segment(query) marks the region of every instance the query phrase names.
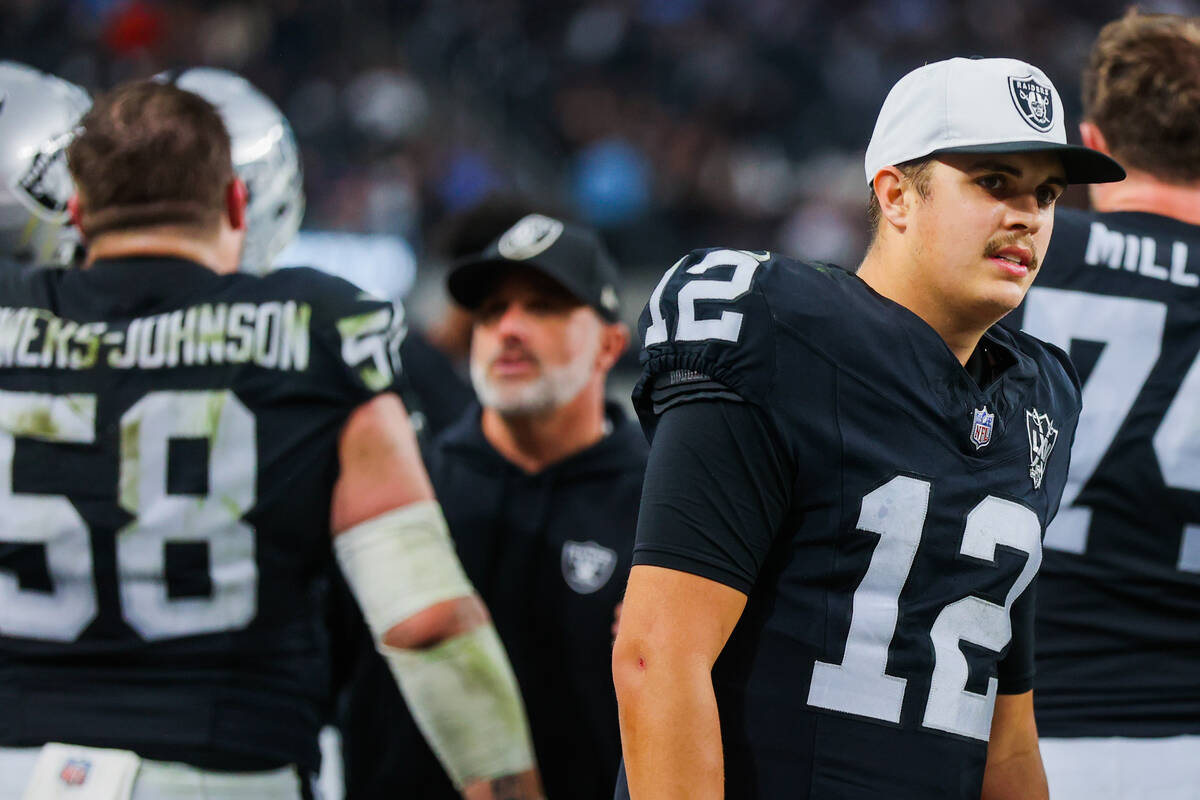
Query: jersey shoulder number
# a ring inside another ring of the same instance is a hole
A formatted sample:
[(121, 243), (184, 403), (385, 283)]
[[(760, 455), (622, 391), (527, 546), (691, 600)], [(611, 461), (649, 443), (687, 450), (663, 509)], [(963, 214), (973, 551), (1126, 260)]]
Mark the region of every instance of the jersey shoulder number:
[(402, 304), (381, 299), (362, 290), (345, 280), (310, 268), (294, 267), (276, 271), (269, 275), (288, 282), (293, 291), (303, 294), (311, 302), (314, 337), (333, 357), (336, 370), (347, 374), (356, 387), (369, 393), (379, 392), (394, 386), (402, 371), (400, 348), (407, 333), (405, 314)]
[(666, 384), (695, 384), (706, 392), (713, 381), (747, 402), (763, 403), (776, 378), (777, 320), (784, 320), (790, 328), (808, 328), (808, 321), (828, 314), (828, 306), (843, 298), (830, 278), (847, 275), (839, 268), (795, 261), (763, 251), (711, 249), (692, 251), (663, 274), (640, 319), (643, 373), (634, 393), (635, 404), (642, 406), (652, 390), (661, 390)]

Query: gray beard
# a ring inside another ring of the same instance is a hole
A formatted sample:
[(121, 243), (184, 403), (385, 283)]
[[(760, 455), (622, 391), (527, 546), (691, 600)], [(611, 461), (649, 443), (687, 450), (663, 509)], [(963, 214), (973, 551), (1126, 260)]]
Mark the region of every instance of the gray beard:
[(539, 376), (527, 381), (507, 383), (493, 380), (488, 376), (486, 365), (473, 360), (470, 365), (471, 382), (481, 405), (503, 416), (539, 415), (559, 408), (574, 399), (592, 378), (595, 351), (580, 355), (565, 365), (554, 367), (543, 366)]

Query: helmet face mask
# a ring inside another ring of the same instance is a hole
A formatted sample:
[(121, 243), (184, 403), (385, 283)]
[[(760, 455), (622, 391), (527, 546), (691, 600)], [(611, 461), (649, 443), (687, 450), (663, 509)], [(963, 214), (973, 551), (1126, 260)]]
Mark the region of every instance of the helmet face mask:
[(298, 148), (290, 124), (275, 104), (239, 75), (225, 70), (201, 67), (159, 76), (160, 80), (171, 80), (181, 88), (194, 92), (212, 103), (222, 115), (230, 135), (233, 165), (236, 173), (247, 186), (248, 202), (246, 212), (247, 232), (240, 262), (241, 271), (261, 274), (269, 271), (275, 258), (294, 237), (300, 226), (305, 206)]
[(66, 81), (14, 62), (0, 62), (0, 256), (40, 266), (69, 266), (73, 261), (81, 239), (78, 232), (70, 223), (67, 204), (74, 190), (66, 160), (66, 151), (79, 120), (92, 103), (84, 90)]

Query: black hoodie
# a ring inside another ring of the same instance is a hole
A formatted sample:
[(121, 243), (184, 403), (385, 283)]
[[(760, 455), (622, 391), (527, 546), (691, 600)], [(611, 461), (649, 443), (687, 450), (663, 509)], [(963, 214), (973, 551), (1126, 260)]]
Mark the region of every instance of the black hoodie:
[[(427, 465), (466, 572), (487, 605), (514, 667), (530, 719), (538, 761), (548, 798), (611, 799), (621, 752), (610, 663), (613, 613), (622, 596), (629, 568), (648, 447), (640, 429), (613, 403), (605, 410), (613, 429), (601, 441), (535, 474), (528, 474), (502, 457), (484, 438), (477, 404), (437, 438), (427, 454)], [(352, 691), (346, 758), (348, 800), (384, 797), (458, 798), (413, 724), (381, 659), (375, 658), (372, 679), (358, 683)]]

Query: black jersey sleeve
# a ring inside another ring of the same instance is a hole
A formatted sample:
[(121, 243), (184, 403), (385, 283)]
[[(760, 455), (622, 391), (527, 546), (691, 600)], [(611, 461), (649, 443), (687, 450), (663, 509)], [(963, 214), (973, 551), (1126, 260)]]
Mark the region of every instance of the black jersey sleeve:
[(1036, 577), (1014, 603), (1010, 612), (1012, 635), (1007, 653), (997, 666), (998, 692), (1002, 694), (1020, 694), (1034, 688), (1035, 662), (1035, 645), (1034, 624), (1036, 601), (1037, 579)]
[(776, 360), (772, 313), (763, 291), (763, 276), (773, 268), (773, 258), (769, 253), (726, 249), (695, 250), (669, 269), (656, 287), (640, 319), (642, 375), (633, 392), (634, 405), (647, 432), (652, 432), (658, 416), (673, 406), (695, 400), (718, 399), (764, 403), (774, 380)]
[(748, 594), (787, 511), (795, 469), (770, 429), (762, 410), (750, 404), (712, 399), (678, 404), (664, 411), (656, 429), (644, 481), (633, 563), (670, 568), (709, 578)]

